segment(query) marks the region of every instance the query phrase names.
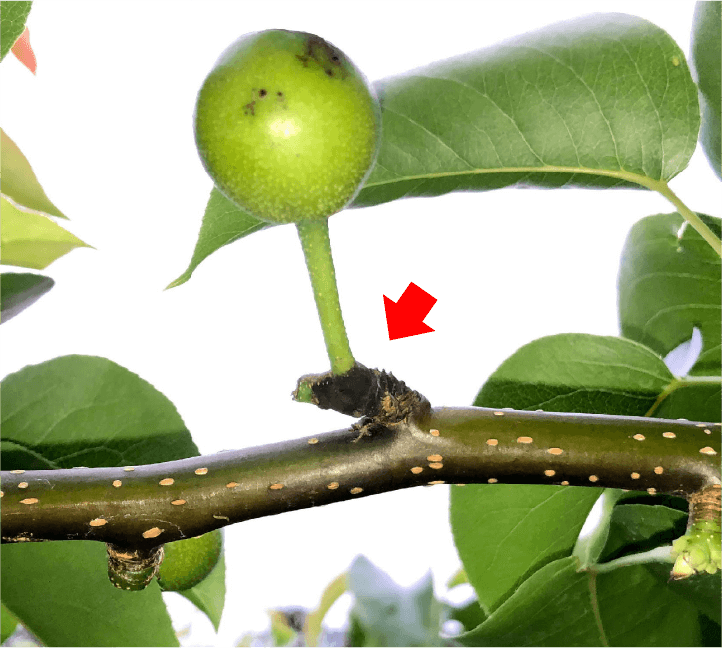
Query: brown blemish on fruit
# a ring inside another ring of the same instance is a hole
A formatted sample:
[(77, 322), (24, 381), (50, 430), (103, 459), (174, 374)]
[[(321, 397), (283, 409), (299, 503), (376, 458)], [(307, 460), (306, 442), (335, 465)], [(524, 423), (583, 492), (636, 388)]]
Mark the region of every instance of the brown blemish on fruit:
[(347, 73), (342, 66), (342, 59), (339, 52), (323, 39), (313, 34), (307, 34), (305, 50), (302, 55), (296, 55), (296, 58), (302, 63), (304, 67), (308, 67), (310, 62), (313, 61), (318, 65), (323, 68), (325, 73), (330, 77), (334, 77), (337, 73), (342, 79), (346, 77)]
[(103, 526), (107, 524), (107, 520), (103, 518), (98, 518), (91, 520), (89, 523), (90, 526), (95, 527)]
[(27, 498), (20, 501), (21, 504), (29, 505), (34, 504), (38, 502), (38, 498)]
[(267, 90), (263, 88), (259, 90), (259, 96), (261, 97), (265, 97), (267, 94)]
[(169, 486), (173, 484), (175, 479), (171, 478), (163, 478), (159, 483), (159, 485), (164, 486)]
[(208, 469), (207, 467), (203, 467), (195, 470), (194, 473), (197, 475), (205, 475), (208, 473)]

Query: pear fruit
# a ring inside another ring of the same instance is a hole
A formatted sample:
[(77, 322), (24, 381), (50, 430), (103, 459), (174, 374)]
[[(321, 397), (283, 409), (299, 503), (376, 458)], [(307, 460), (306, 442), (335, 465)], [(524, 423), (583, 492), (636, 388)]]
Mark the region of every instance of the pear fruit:
[(318, 36), (308, 33), (283, 30), (268, 30), (244, 35), (226, 49), (204, 81), (198, 94), (194, 117), (195, 140), (202, 163), (220, 191), (239, 206), (260, 220), (276, 223), (300, 222), (324, 219), (341, 210), (353, 199), (368, 175), (376, 157), (380, 136), (380, 108), (373, 90), (363, 75), (340, 50)]

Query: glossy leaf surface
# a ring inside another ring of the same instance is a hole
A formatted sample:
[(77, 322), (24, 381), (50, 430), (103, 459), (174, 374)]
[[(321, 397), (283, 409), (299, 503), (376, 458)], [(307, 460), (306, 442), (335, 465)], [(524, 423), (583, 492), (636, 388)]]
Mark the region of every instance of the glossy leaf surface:
[(40, 270), (77, 247), (90, 247), (81, 240), (45, 216), (20, 210), (4, 198), (0, 202), (3, 220), (0, 235), (0, 243), (2, 252), (1, 263)]
[[(721, 260), (694, 229), (686, 225), (681, 215), (673, 213), (650, 216), (637, 222), (629, 233), (623, 250), (618, 281), (620, 328), (624, 336), (644, 344), (663, 356), (691, 337), (695, 327), (699, 329), (702, 339), (702, 350), (689, 374), (695, 376), (705, 375), (719, 376), (721, 363), (720, 331), (722, 306), (720, 302), (721, 286)], [(720, 235), (720, 219), (700, 214), (702, 219), (716, 235)]]
[[(666, 646), (699, 645), (702, 633), (699, 615), (696, 608), (661, 584), (642, 566), (634, 566), (595, 576), (585, 572), (577, 572), (575, 558), (567, 557), (550, 563), (532, 575), (490, 618), (460, 639), (464, 645), (473, 646)], [(640, 600), (643, 600), (644, 613), (640, 615)]]
[[(27, 543), (2, 546), (2, 601), (24, 625), (46, 645), (56, 646), (179, 646), (157, 583), (153, 582), (143, 591), (130, 593), (114, 588), (108, 580), (105, 544), (96, 542), (73, 541), (69, 542)], [(40, 597), (43, 605), (37, 605)]]
[(67, 218), (64, 214), (50, 201), (37, 178), (29, 162), (17, 145), (4, 131), (0, 128), (0, 163), (2, 182), (2, 194), (18, 205), (27, 210), (40, 212), (54, 217)]
[(40, 275), (25, 273), (1, 273), (0, 278), (0, 323), (6, 322), (30, 306), (53, 287), (54, 282), (51, 278)]
[(17, 1), (6, 3), (2, 7), (2, 19), (0, 22), (0, 61), (4, 58), (11, 49), (16, 40), (20, 37), (24, 30), (26, 21), (32, 6), (32, 2), (28, 1)]

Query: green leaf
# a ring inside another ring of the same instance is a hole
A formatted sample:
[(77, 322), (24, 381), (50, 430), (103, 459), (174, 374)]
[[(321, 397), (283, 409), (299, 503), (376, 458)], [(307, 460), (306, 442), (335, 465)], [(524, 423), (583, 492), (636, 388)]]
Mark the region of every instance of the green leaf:
[[(649, 506), (633, 503), (628, 503), (615, 508), (610, 527), (609, 539), (604, 552), (604, 562), (628, 555), (640, 553), (662, 545), (669, 545), (685, 533), (687, 522), (687, 512), (660, 505)], [(644, 566), (658, 581), (689, 602), (719, 625), (721, 619), (722, 595), (720, 580), (721, 571), (713, 575), (701, 574), (692, 578), (670, 581), (669, 576), (669, 564), (650, 562)], [(675, 498), (683, 503), (686, 510), (686, 502), (681, 498)]]
[(482, 388), (474, 402), (476, 406), (568, 412), (610, 414), (642, 416), (653, 406), (659, 395), (674, 379), (661, 358), (641, 344), (620, 338), (580, 334), (561, 334), (541, 338), (522, 347), (504, 362), (492, 375)]
[(2, 11), (0, 23), (0, 61), (4, 58), (11, 49), (15, 42), (22, 34), (25, 28), (26, 21), (32, 6), (32, 2), (28, 1), (16, 1), (14, 2), (7, 2), (2, 5)]
[(0, 323), (6, 322), (30, 306), (53, 287), (54, 282), (51, 278), (40, 275), (25, 273), (0, 273)]
[(8, 376), (2, 381), (0, 422), (2, 426), (1, 457), (2, 469), (37, 469), (134, 465), (174, 460), (198, 455), (198, 450), (175, 407), (165, 396), (135, 374), (105, 358), (72, 355), (29, 366)]
[(62, 218), (67, 218), (48, 198), (38, 180), (29, 162), (12, 139), (0, 128), (0, 174), (2, 178), (2, 192), (3, 196), (12, 200), (15, 204), (24, 209)]
[(35, 269), (43, 269), (76, 247), (91, 247), (43, 215), (21, 211), (3, 197), (0, 202), (2, 212), (2, 229), (0, 233), (0, 243), (2, 254), (1, 263)]
[(439, 646), (440, 614), (440, 606), (434, 597), (432, 580), (430, 575), (417, 584), (409, 588), (404, 588), (394, 583), (388, 575), (376, 567), (365, 557), (359, 556), (354, 561), (349, 571), (348, 578), (349, 589), (356, 599), (351, 613), (363, 630), (365, 641), (364, 645), (383, 646)]
[(382, 107), (383, 142), (375, 168), (354, 204), (369, 205), (410, 196), (432, 196), (460, 190), (486, 190), (513, 185), (556, 186), (631, 186), (646, 179), (667, 181), (685, 168), (695, 148), (700, 121), (696, 89), (679, 46), (662, 29), (640, 18), (622, 14), (597, 14), (550, 26), (492, 47), (427, 66), (376, 84)]
[[(126, 369), (104, 358), (77, 355), (57, 358), (41, 364), (29, 366), (4, 378), (0, 392), (2, 437), (0, 444), (2, 469), (40, 469), (134, 465), (167, 461), (198, 455), (198, 451), (174, 405), (151, 385)], [(155, 583), (142, 592), (129, 593), (115, 589), (108, 580), (104, 545), (100, 543), (73, 541), (2, 546), (3, 602), (29, 630), (51, 645), (177, 645), (158, 587)], [(88, 619), (103, 620), (88, 624)]]
[(570, 554), (589, 512), (600, 495), (598, 489), (551, 486), (495, 484), (491, 485), (470, 485), (452, 489), (450, 512), (451, 525), (456, 547), (470, 581), (476, 592), (482, 609), (486, 612), (494, 610), (532, 573), (550, 561)]
[(66, 541), (57, 542), (2, 545), (2, 602), (22, 623), (47, 646), (179, 646), (158, 585), (154, 582), (143, 591), (130, 593), (114, 588), (108, 580), (105, 544), (97, 542)]
[[(608, 414), (644, 415), (654, 404), (661, 393), (674, 379), (661, 358), (640, 344), (619, 338), (577, 334), (562, 334), (538, 339), (524, 346), (502, 363), (480, 391), (473, 405), (487, 407)], [(530, 575), (551, 561), (571, 553), (580, 530), (599, 494), (597, 490), (567, 487), (494, 484), (453, 489), (451, 496), (451, 522), (455, 542), (464, 567), (484, 609), (493, 611)]]
[(197, 585), (187, 590), (177, 592), (177, 594), (184, 596), (208, 617), (217, 632), (218, 630), (224, 606), (226, 589), (225, 580), (225, 563), (224, 554), (222, 553), (216, 566), (210, 574)]
[[(701, 638), (700, 620), (696, 608), (659, 583), (644, 567), (636, 566), (622, 568), (598, 575), (576, 571), (576, 559), (569, 557), (552, 562), (538, 571), (520, 586), (512, 596), (481, 625), (457, 640), (468, 646), (616, 646), (682, 646), (699, 645)], [(641, 609), (639, 601), (645, 602)]]
[(715, 383), (688, 382), (683, 380), (675, 384), (676, 389), (668, 394), (653, 413), (655, 417), (671, 419), (685, 418), (689, 420), (695, 420), (711, 422), (721, 422), (720, 402), (722, 401), (722, 393), (719, 380)]
[[(719, 625), (722, 617), (722, 584), (720, 571), (714, 574), (703, 574), (690, 578), (669, 582), (669, 573), (668, 566), (660, 564), (650, 564), (644, 567), (661, 583), (669, 587), (673, 592), (693, 605), (702, 613)], [(720, 637), (718, 636), (718, 646)]]
[[(685, 168), (695, 148), (700, 119), (697, 92), (680, 48), (662, 29), (640, 18), (621, 14), (602, 14), (554, 25), (500, 44), (374, 83), (382, 108), (382, 143), (376, 166), (352, 206), (367, 206), (411, 196), (431, 197), (455, 191), (482, 191), (511, 186), (637, 187), (639, 183), (669, 179)], [(171, 286), (186, 282), (195, 267), (214, 250), (268, 225), (242, 212), (214, 189), (190, 266)]]
[[(632, 503), (618, 506), (613, 511), (607, 543), (604, 549), (603, 562), (626, 555), (643, 552), (664, 544), (670, 544), (674, 540), (684, 534), (687, 520), (687, 513), (664, 506), (650, 506)], [(666, 572), (665, 580), (669, 580), (669, 564), (662, 567)]]
[(721, 129), (721, 97), (722, 3), (718, 1), (696, 2), (694, 14), (692, 34), (691, 63), (698, 82), (702, 120), (700, 138), (703, 149), (715, 173), (722, 179)]
[(18, 621), (4, 605), (0, 605), (1, 622), (0, 639), (0, 643), (4, 643), (15, 631), (17, 627)]
[[(692, 227), (684, 225), (685, 221), (678, 213), (649, 216), (637, 222), (629, 233), (623, 249), (618, 281), (620, 329), (625, 337), (638, 341), (664, 356), (691, 337), (695, 326), (700, 330), (703, 344), (701, 353), (689, 374), (719, 376), (722, 359), (720, 348), (721, 307), (720, 300), (721, 283), (720, 279), (721, 259)], [(720, 235), (720, 219), (698, 214), (716, 235)]]
[(214, 188), (211, 193), (204, 215), (198, 240), (189, 266), (183, 274), (169, 284), (167, 288), (175, 287), (188, 281), (196, 268), (205, 258), (220, 248), (252, 233), (276, 224), (266, 223), (257, 219), (238, 207), (218, 190)]

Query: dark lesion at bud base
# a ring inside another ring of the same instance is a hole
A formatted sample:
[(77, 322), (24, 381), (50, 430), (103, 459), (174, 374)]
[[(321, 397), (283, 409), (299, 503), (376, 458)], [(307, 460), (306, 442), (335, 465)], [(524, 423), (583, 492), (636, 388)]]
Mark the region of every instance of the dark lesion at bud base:
[(407, 387), (405, 383), (388, 372), (377, 369), (370, 369), (357, 362), (351, 369), (343, 374), (337, 375), (330, 372), (306, 375), (300, 378), (293, 396), (296, 401), (312, 403), (322, 409), (330, 409), (357, 418), (363, 417), (360, 427), (385, 426), (403, 422), (421, 421), (431, 414), (431, 406), (428, 400), (420, 393)]
[(144, 589), (152, 580), (157, 573), (164, 556), (164, 550), (163, 545), (147, 548), (131, 548), (121, 547), (107, 542), (108, 576), (110, 581), (116, 588), (131, 591), (139, 591)]

